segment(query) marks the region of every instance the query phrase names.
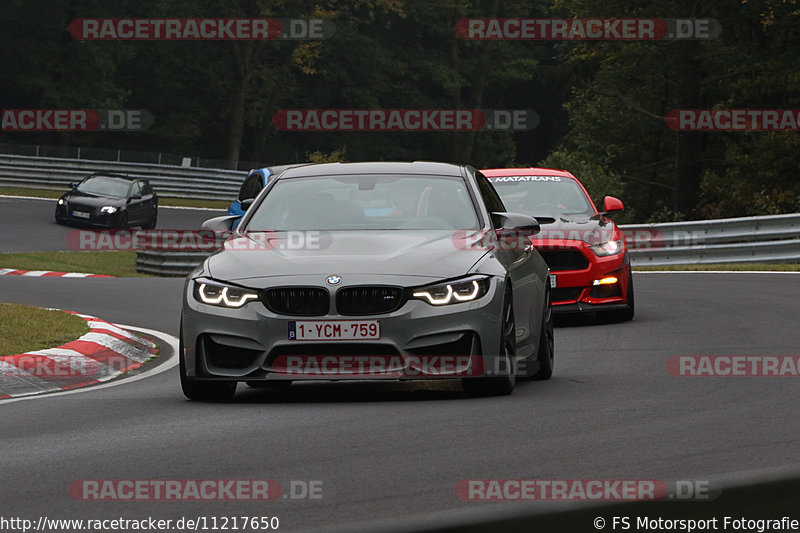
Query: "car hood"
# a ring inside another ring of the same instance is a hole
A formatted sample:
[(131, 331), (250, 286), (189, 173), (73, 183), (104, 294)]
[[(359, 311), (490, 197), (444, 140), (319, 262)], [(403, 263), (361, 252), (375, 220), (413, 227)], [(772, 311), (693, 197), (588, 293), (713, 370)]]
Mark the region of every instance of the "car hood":
[(119, 206), (125, 203), (125, 199), (115, 197), (111, 197), (92, 195), (76, 191), (73, 191), (64, 196), (65, 200), (71, 203), (81, 205), (95, 207), (100, 207), (108, 205), (115, 206)]
[(549, 240), (570, 240), (583, 241), (590, 245), (599, 244), (612, 239), (615, 231), (615, 226), (612, 220), (605, 217), (595, 218), (584, 216), (569, 218), (561, 216), (556, 218), (553, 223), (541, 223), (541, 232), (534, 237), (534, 242), (545, 242)]
[(206, 264), (207, 271), (214, 279), (232, 281), (278, 276), (319, 275), (341, 275), (354, 274), (366, 276), (417, 276), (443, 279), (455, 277), (468, 273), (471, 267), (485, 254), (487, 250), (470, 250), (458, 246), (452, 230), (422, 231), (385, 231), (360, 231), (260, 233), (234, 238), (226, 242), (225, 249), (210, 257)]

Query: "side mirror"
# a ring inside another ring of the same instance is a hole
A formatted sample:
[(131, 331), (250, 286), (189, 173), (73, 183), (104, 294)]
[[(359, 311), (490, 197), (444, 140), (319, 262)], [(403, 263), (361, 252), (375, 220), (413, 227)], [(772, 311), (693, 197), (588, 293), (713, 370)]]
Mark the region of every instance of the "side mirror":
[(201, 224), (202, 229), (206, 229), (214, 231), (231, 231), (235, 221), (241, 217), (234, 215), (226, 215), (223, 216), (212, 218), (205, 221)]
[(602, 210), (604, 214), (612, 213), (616, 212), (620, 212), (624, 210), (624, 205), (622, 201), (615, 197), (609, 196), (605, 196), (603, 202)]
[(134, 194), (129, 198), (128, 202), (136, 200), (141, 200), (142, 198), (143, 197), (139, 194)]
[(540, 233), (540, 225), (537, 219), (530, 216), (518, 213), (508, 212), (491, 212), (492, 221), (496, 229), (509, 230), (516, 230), (529, 235), (534, 235)]
[(243, 211), (247, 211), (249, 208), (253, 203), (255, 199), (256, 198), (248, 198), (244, 199), (239, 199), (240, 205)]
[(72, 189), (75, 189), (77, 186), (77, 184), (73, 182), (71, 182), (67, 185)]

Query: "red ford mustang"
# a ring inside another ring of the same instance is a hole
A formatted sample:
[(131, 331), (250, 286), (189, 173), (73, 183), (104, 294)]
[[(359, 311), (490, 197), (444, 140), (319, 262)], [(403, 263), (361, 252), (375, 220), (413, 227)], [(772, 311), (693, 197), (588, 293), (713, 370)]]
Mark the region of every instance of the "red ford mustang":
[(624, 210), (623, 203), (617, 198), (606, 196), (603, 201), (603, 210), (599, 212), (580, 181), (568, 171), (540, 168), (507, 168), (482, 171), (500, 195), (508, 211), (526, 214), (539, 218), (542, 229), (533, 239), (534, 245), (550, 268), (553, 311), (561, 313), (592, 312), (599, 311), (611, 313), (620, 320), (631, 320), (634, 315), (634, 293), (630, 259), (622, 230), (606, 215)]

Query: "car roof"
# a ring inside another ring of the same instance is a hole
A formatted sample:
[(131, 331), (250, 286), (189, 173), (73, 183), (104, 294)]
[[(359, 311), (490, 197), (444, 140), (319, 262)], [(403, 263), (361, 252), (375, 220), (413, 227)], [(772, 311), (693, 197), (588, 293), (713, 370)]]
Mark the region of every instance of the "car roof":
[(136, 179), (129, 176), (112, 172), (94, 172), (85, 178), (96, 177), (104, 177), (124, 180), (129, 181), (135, 181)]
[(576, 179), (569, 171), (538, 167), (525, 167), (523, 168), (502, 168), (481, 170), (481, 173), (488, 177), (511, 176), (558, 176)]
[(288, 169), (280, 175), (280, 179), (319, 176), (350, 174), (410, 174), (452, 176), (462, 177), (464, 166), (454, 164), (434, 162), (415, 161), (417, 162), (370, 162), (310, 164)]

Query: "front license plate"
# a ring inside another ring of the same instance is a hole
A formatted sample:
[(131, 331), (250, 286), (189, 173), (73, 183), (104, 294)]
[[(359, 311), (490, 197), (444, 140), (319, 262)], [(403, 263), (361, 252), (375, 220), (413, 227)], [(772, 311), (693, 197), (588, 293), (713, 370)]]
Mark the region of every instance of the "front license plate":
[(550, 281), (550, 287), (552, 288), (556, 288), (557, 286), (557, 279), (556, 274), (551, 274), (549, 275)]
[(72, 215), (75, 217), (79, 218), (88, 219), (90, 218), (90, 213), (86, 212), (78, 211), (73, 211)]
[(347, 340), (380, 339), (380, 325), (378, 320), (371, 321), (288, 321), (288, 340), (304, 340), (308, 341), (319, 340)]

